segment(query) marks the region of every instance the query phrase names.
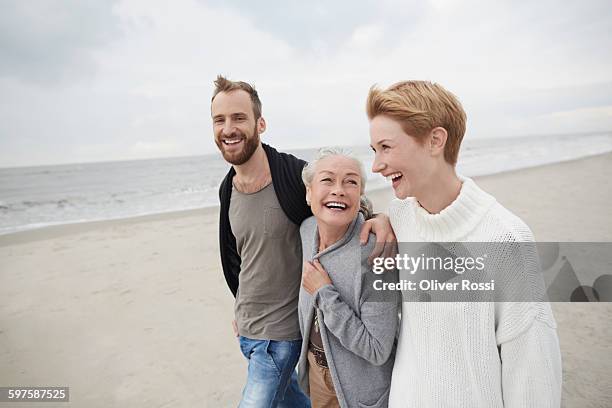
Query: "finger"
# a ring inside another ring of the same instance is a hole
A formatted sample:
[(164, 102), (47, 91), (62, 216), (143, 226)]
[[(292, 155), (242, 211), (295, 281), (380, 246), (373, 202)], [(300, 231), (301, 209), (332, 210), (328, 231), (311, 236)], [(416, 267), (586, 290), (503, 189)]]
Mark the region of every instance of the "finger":
[(364, 245), (368, 240), (369, 235), (372, 229), (372, 223), (370, 222), (365, 222), (362, 227), (360, 233), (360, 241), (361, 245)]
[(305, 280), (304, 282), (303, 280), (303, 286), (307, 293), (312, 294), (312, 289), (311, 291), (312, 286), (309, 280)]
[(313, 264), (314, 268), (320, 272), (326, 273), (325, 269), (323, 267), (320, 263), (318, 259), (313, 262)]
[(380, 257), (383, 253), (385, 246), (385, 242), (383, 241), (377, 241), (372, 251), (368, 257), (368, 264), (373, 264), (374, 257), (375, 258), (376, 258)]
[(327, 272), (320, 263), (317, 262), (315, 265), (319, 274), (319, 275), (323, 280), (325, 282), (331, 282), (331, 278), (330, 278), (328, 273)]
[(307, 271), (311, 271), (314, 268), (311, 262), (305, 261), (303, 265), (303, 274), (309, 272)]

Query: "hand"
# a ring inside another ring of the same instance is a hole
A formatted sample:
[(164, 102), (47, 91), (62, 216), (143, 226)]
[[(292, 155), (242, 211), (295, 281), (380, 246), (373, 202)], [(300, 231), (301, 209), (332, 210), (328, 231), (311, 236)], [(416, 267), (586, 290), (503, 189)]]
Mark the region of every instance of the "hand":
[(308, 293), (312, 295), (318, 291), (322, 287), (328, 284), (333, 284), (327, 273), (317, 259), (313, 262), (304, 262), (303, 266), (302, 281), (302, 285)]
[(237, 325), (237, 323), (235, 319), (232, 321), (232, 325), (233, 331), (235, 336), (238, 337), (239, 335)]
[(372, 252), (368, 258), (368, 263), (372, 264), (374, 258), (381, 257), (394, 257), (397, 253), (397, 240), (390, 223), (389, 217), (384, 214), (378, 214), (377, 216), (366, 221), (363, 226), (360, 233), (360, 241), (362, 245), (367, 243), (370, 231), (376, 235), (376, 243)]

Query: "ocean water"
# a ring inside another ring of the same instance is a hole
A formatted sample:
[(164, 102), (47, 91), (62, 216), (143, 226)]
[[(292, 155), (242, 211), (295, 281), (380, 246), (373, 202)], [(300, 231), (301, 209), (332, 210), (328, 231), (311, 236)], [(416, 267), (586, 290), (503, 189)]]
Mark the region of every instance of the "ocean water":
[[(0, 169), (0, 234), (52, 225), (123, 218), (134, 216), (208, 207), (218, 205), (218, 186), (229, 167), (218, 153), (201, 156), (80, 164), (11, 168)], [(612, 133), (536, 136), (516, 138), (465, 140), (459, 157), (458, 172), (471, 177), (569, 160), (612, 151)], [(373, 154), (368, 146), (355, 146), (350, 149), (362, 160), (369, 172), (373, 159)], [(381, 175), (369, 174), (366, 191), (380, 188), (389, 185)], [(305, 160), (312, 159), (318, 149), (286, 150)]]

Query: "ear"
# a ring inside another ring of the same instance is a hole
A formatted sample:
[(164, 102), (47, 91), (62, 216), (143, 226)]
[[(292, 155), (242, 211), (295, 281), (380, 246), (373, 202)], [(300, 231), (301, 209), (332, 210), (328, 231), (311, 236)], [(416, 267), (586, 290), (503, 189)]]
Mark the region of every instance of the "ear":
[(262, 117), (260, 117), (257, 121), (257, 129), (259, 134), (265, 132), (266, 128), (266, 123), (264, 118)]
[(311, 201), (311, 190), (309, 186), (306, 186), (306, 202), (310, 207)]
[(448, 136), (447, 130), (442, 127), (437, 127), (431, 130), (429, 141), (430, 145), (430, 151), (433, 156), (443, 155), (445, 146)]

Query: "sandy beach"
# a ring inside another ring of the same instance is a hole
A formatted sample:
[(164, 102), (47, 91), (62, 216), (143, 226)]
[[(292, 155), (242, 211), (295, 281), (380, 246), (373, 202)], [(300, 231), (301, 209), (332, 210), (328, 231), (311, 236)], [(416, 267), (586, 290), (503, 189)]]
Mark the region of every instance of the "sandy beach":
[[(71, 403), (48, 403), (44, 406), (105, 407), (232, 407), (237, 405), (246, 373), (246, 364), (231, 329), (233, 298), (223, 279), (218, 252), (217, 233), (218, 210), (213, 208), (120, 220), (52, 227), (0, 236), (0, 386), (69, 386)], [(477, 178), (477, 183), (528, 224), (538, 241), (612, 241), (612, 218), (609, 211), (612, 198), (612, 153), (577, 160)], [(557, 321), (563, 361), (563, 407), (608, 407), (612, 398), (612, 303), (554, 303), (553, 308)], [(369, 194), (377, 211), (384, 211), (392, 196), (390, 189)]]

